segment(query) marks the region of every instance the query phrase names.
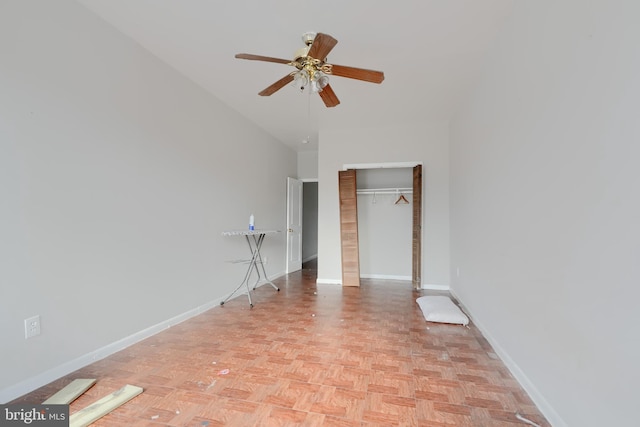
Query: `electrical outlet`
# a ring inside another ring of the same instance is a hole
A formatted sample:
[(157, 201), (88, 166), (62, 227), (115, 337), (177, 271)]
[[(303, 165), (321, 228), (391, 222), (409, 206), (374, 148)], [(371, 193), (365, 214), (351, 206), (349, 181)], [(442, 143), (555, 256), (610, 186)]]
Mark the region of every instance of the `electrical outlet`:
[(24, 320), (25, 332), (25, 339), (28, 339), (41, 334), (41, 324), (40, 317), (41, 316), (37, 315)]
[(264, 265), (268, 264), (268, 259), (265, 255), (265, 257), (262, 257), (263, 264), (266, 264)]

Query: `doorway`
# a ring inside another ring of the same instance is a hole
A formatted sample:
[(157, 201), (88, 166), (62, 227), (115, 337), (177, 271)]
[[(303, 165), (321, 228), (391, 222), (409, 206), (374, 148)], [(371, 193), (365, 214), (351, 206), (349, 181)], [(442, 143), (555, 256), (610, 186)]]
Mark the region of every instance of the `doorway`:
[[(302, 224), (302, 257), (303, 269), (307, 266), (317, 266), (318, 242), (318, 182), (317, 181), (303, 181)], [(318, 269), (316, 267), (311, 269)]]
[(288, 177), (287, 182), (287, 234), (286, 257), (286, 272), (291, 273), (304, 268), (317, 269), (318, 237), (318, 180), (300, 180)]

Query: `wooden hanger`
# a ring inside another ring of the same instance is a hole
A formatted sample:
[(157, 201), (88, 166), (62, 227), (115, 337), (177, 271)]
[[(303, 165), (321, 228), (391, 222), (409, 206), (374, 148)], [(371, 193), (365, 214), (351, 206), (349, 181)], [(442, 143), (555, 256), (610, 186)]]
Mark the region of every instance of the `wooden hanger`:
[(409, 204), (410, 202), (406, 199), (404, 195), (401, 194), (400, 196), (395, 203), (396, 204), (401, 204), (399, 203), (405, 204)]

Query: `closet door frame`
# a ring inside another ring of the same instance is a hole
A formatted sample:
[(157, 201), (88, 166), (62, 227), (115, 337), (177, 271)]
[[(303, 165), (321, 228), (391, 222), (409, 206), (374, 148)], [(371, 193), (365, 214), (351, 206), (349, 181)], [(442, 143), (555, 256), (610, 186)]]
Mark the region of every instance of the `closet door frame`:
[(413, 166), (413, 183), (412, 232), (412, 283), (414, 290), (419, 290), (422, 286), (421, 278), (422, 262), (422, 176), (422, 165)]
[(356, 170), (354, 169), (339, 171), (340, 222), (341, 242), (342, 286), (351, 286), (360, 287), (359, 247), (357, 203), (357, 193)]
[[(360, 275), (359, 259), (356, 181), (356, 169), (399, 168), (412, 168), (413, 172), (412, 247), (412, 285), (415, 290), (421, 289), (422, 251), (422, 162), (408, 162), (404, 163), (344, 164), (343, 170), (338, 173), (340, 208), (341, 239), (342, 259), (342, 286), (360, 286)], [(344, 186), (343, 178), (353, 176), (353, 187), (350, 185)], [(353, 171), (346, 174), (342, 172)], [(354, 246), (354, 236), (356, 240)]]

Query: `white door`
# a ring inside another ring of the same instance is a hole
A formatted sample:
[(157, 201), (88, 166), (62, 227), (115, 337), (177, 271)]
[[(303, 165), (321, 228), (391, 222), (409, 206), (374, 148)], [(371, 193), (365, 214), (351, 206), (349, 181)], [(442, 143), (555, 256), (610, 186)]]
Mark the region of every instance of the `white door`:
[(286, 273), (290, 273), (302, 269), (302, 193), (303, 185), (302, 181), (292, 178), (287, 178), (287, 250)]

